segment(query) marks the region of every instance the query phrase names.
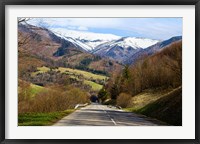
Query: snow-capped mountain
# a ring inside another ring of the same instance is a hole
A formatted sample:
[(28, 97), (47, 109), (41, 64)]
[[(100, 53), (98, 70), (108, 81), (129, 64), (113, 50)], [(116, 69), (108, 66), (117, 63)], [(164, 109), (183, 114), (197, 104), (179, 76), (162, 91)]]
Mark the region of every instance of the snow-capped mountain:
[(30, 37), (31, 44), (37, 43), (37, 47), (33, 46), (25, 47), (29, 52), (42, 56), (51, 57), (57, 57), (65, 55), (67, 53), (69, 53), (70, 49), (72, 52), (72, 49), (80, 52), (87, 53), (88, 49), (92, 50), (91, 49), (91, 48), (83, 43), (73, 39), (73, 38), (68, 37), (64, 37), (60, 35), (55, 33), (48, 29), (34, 26), (33, 25), (25, 24), (19, 24), (18, 26), (18, 30), (21, 35), (27, 35), (27, 37)]
[(80, 31), (70, 30), (62, 28), (52, 28), (51, 30), (55, 33), (59, 34), (61, 36), (66, 38), (67, 37), (73, 38), (73, 39), (78, 41), (79, 43), (81, 42), (88, 46), (88, 50), (90, 51), (92, 49), (96, 49), (94, 48), (101, 44), (114, 40), (120, 39), (121, 37), (116, 35), (110, 34), (95, 33), (91, 32)]
[(91, 32), (81, 31), (70, 30), (62, 28), (52, 28), (51, 30), (58, 36), (59, 36), (66, 40), (71, 42), (75, 45), (81, 47), (86, 51), (91, 52), (98, 55), (108, 57), (115, 59), (116, 59), (121, 62), (128, 57), (136, 52), (138, 52), (139, 49), (143, 49), (152, 45), (153, 45), (159, 41), (157, 40), (148, 39), (144, 38), (128, 37), (121, 37), (116, 35), (110, 34), (95, 33)]
[(132, 64), (134, 63), (139, 59), (144, 56), (148, 56), (152, 55), (161, 50), (171, 45), (171, 44), (182, 40), (182, 36), (177, 36), (173, 37), (169, 39), (162, 41), (150, 46), (145, 49), (141, 49), (141, 50), (133, 54), (122, 63), (128, 64)]
[(158, 40), (157, 40), (148, 39), (144, 38), (128, 37), (124, 37), (117, 40), (114, 40), (100, 45), (95, 48), (95, 50), (93, 50), (93, 53), (101, 56), (110, 57), (113, 59), (118, 60), (116, 61), (122, 62), (126, 59), (131, 55), (132, 55), (142, 49), (146, 48), (159, 42)]
[(75, 38), (65, 36), (60, 34), (56, 32), (54, 32), (54, 34), (62, 38), (63, 39), (64, 39), (74, 44), (75, 46), (80, 47), (86, 51), (91, 51), (93, 48), (89, 46), (86, 44), (85, 44), (79, 40), (73, 39)]
[(65, 33), (70, 30), (60, 32), (56, 32), (45, 28), (42, 28), (26, 24), (19, 24), (18, 29), (19, 33), (25, 36), (27, 35), (31, 37), (31, 44), (37, 43), (37, 47), (34, 46), (24, 47), (24, 49), (28, 50), (30, 53), (51, 58), (56, 58), (62, 56), (68, 56), (73, 55), (77, 53), (82, 53), (88, 55), (98, 55), (104, 57), (110, 58), (121, 63), (126, 64), (132, 64), (143, 56), (151, 55), (159, 51), (174, 42), (181, 40), (182, 38), (181, 36), (173, 37), (167, 40), (162, 41), (144, 38), (129, 37), (125, 37), (121, 38), (121, 37), (110, 34), (103, 34), (84, 32), (79, 32), (73, 31), (73, 33)]
[(131, 47), (136, 49), (139, 48), (147, 48), (147, 47), (152, 45), (158, 42), (158, 40), (155, 40), (143, 38), (129, 37), (124, 37), (116, 41), (113, 41), (107, 44), (111, 47), (118, 45), (116, 46), (122, 46), (120, 47), (126, 48)]

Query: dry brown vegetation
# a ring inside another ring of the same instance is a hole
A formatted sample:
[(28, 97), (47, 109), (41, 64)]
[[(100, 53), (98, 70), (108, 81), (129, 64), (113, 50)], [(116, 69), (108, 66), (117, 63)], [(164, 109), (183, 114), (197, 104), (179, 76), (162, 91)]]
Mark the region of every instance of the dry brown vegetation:
[(119, 94), (123, 92), (129, 94), (133, 96), (141, 92), (146, 89), (152, 89), (160, 87), (167, 88), (171, 87), (175, 88), (181, 85), (182, 83), (182, 42), (177, 42), (164, 49), (158, 53), (143, 60), (138, 61), (135, 65), (129, 67), (125, 66), (121, 74), (116, 74), (114, 78), (111, 78), (106, 86), (107, 91), (109, 92), (112, 99), (116, 99)]
[[(111, 73), (117, 69), (121, 69), (121, 65), (113, 61), (106, 59), (101, 59), (101, 57), (95, 56), (89, 53), (83, 51), (75, 47), (71, 44), (63, 39), (59, 37), (58, 37), (49, 30), (44, 28), (37, 27), (29, 25), (25, 25), (19, 24), (18, 31), (18, 43), (19, 49), (18, 47), (19, 52), (26, 52), (27, 54), (36, 56), (50, 65), (56, 67), (66, 67), (79, 69), (99, 74), (106, 74)], [(82, 62), (86, 62), (87, 63), (82, 63)]]
[(131, 99), (132, 98), (131, 95), (125, 93), (121, 93), (117, 98), (116, 102), (118, 106), (121, 106), (123, 108), (128, 107), (130, 105)]
[(104, 58), (102, 59), (101, 60), (92, 62), (89, 66), (89, 68), (98, 70), (102, 71), (106, 71), (107, 72), (111, 75), (112, 75), (112, 73), (120, 72), (121, 68), (122, 70), (122, 65), (115, 62), (115, 61)]
[(157, 100), (152, 103), (149, 104), (142, 108), (135, 111), (136, 112), (147, 115), (148, 116), (153, 117), (166, 122), (170, 124), (179, 126), (182, 125), (182, 87), (180, 86), (164, 96)]
[(18, 36), (18, 44), (19, 48), (17, 48), (21, 51), (25, 51), (31, 54), (33, 54), (41, 56), (45, 56), (51, 58), (52, 58), (53, 55), (61, 45), (52, 40), (52, 39), (48, 33), (48, 31), (41, 28), (36, 27), (29, 25), (25, 26), (21, 25), (20, 27), (19, 25)]
[(105, 86), (99, 93), (99, 98), (103, 101), (107, 102), (107, 99), (111, 99), (113, 103), (121, 106), (126, 108), (129, 107), (129, 110), (134, 111), (138, 110), (137, 112), (151, 116), (170, 123), (176, 125), (181, 125), (182, 103), (182, 95), (181, 91), (182, 79), (182, 41), (180, 41), (170, 45), (159, 52), (153, 55), (140, 60), (135, 64), (131, 66), (125, 66), (121, 73), (114, 73)]
[(17, 82), (19, 83), (18, 86), (19, 84), (18, 89), (18, 102), (23, 101), (29, 100), (31, 97), (31, 93), (30, 89), (31, 89), (30, 83), (20, 80)]
[(18, 51), (18, 76), (21, 77), (25, 75), (26, 74), (28, 73), (26, 72), (32, 72), (36, 71), (37, 67), (39, 67), (44, 65), (47, 64), (43, 61), (34, 56), (31, 55), (26, 52)]
[(131, 110), (136, 110), (140, 109), (149, 104), (156, 101), (157, 100), (163, 97), (164, 97), (170, 93), (175, 89), (171, 88), (162, 90), (164, 89), (161, 88), (157, 88), (159, 89), (147, 89), (142, 92), (138, 94), (133, 96), (130, 103), (129, 108), (130, 106)]
[(21, 91), (19, 94), (18, 105), (18, 111), (19, 113), (36, 112), (49, 112), (62, 111), (67, 109), (74, 108), (76, 104), (81, 103), (87, 103), (89, 100), (89, 94), (84, 91), (77, 88), (71, 86), (69, 87), (63, 87), (59, 85), (56, 86), (56, 85), (50, 87), (46, 87), (42, 92), (38, 93), (35, 97), (31, 98), (30, 95), (29, 91), (30, 87), (27, 83), (25, 85), (24, 83), (20, 85)]

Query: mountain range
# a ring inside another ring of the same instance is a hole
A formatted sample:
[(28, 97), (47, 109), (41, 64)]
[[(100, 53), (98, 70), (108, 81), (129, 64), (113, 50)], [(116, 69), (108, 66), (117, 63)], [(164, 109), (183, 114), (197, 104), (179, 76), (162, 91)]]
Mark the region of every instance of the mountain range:
[(93, 53), (99, 55), (103, 57), (109, 57), (113, 59), (119, 61), (117, 62), (123, 63), (123, 61), (124, 61), (132, 55), (142, 50), (143, 49), (156, 43), (160, 41), (156, 40), (155, 40), (143, 38), (128, 37), (124, 37), (117, 40), (115, 40), (102, 44), (98, 46), (97, 46), (95, 50), (93, 50)]
[(123, 64), (131, 64), (135, 62), (139, 59), (144, 56), (151, 55), (155, 53), (161, 49), (169, 45), (182, 39), (182, 36), (177, 36), (170, 38), (167, 40), (158, 40), (146, 38), (130, 37), (121, 37), (116, 35), (110, 34), (102, 34), (89, 32), (81, 31), (70, 30), (57, 28), (56, 29), (52, 29), (53, 32), (59, 36), (78, 45), (83, 49), (86, 51), (95, 55), (98, 55), (102, 57), (106, 57), (116, 61)]
[(112, 71), (116, 71), (117, 69), (121, 69), (122, 65), (108, 58), (102, 58), (99, 56), (93, 54), (81, 46), (85, 44), (81, 42), (80, 43), (75, 40), (74, 38), (68, 37), (62, 37), (48, 29), (34, 26), (25, 24), (19, 24), (18, 27), (18, 53), (20, 61), (25, 61), (28, 59), (30, 59), (29, 56), (36, 58), (39, 60), (42, 60), (50, 66), (56, 66), (67, 67), (79, 69), (100, 74), (105, 74), (112, 73)]
[[(158, 40), (146, 38), (128, 37), (121, 37), (116, 35), (110, 34), (104, 34), (81, 31), (78, 31), (62, 29), (51, 29), (42, 28), (26, 24), (19, 24), (19, 35), (23, 36), (30, 35), (32, 40), (32, 45), (25, 48), (21, 47), (21, 49), (27, 50), (30, 52), (38, 55), (56, 60), (61, 60), (68, 63), (74, 63), (78, 64), (79, 63), (86, 58), (92, 59), (88, 61), (93, 61), (94, 57), (99, 56), (104, 59), (108, 59), (112, 61), (116, 61), (117, 63), (126, 64), (133, 64), (139, 59), (145, 56), (148, 56), (153, 54), (168, 46), (173, 43), (178, 41), (182, 39), (182, 36), (178, 36), (170, 38), (167, 40)], [(33, 46), (37, 43), (37, 48)], [(77, 63), (75, 59), (80, 59)]]
[(138, 60), (144, 57), (149, 56), (155, 54), (155, 53), (160, 51), (165, 48), (170, 46), (170, 45), (174, 43), (182, 40), (182, 36), (175, 36), (177, 37), (173, 37), (169, 39), (162, 41), (159, 42), (155, 44), (144, 49), (141, 49), (137, 52), (132, 54), (124, 61), (122, 62), (126, 64), (131, 64), (136, 62)]
[(58, 28), (54, 29), (56, 28), (52, 29), (54, 28), (50, 29), (56, 34), (57, 34), (62, 37), (70, 37), (77, 41), (81, 42), (87, 45), (86, 49), (88, 49), (88, 51), (94, 50), (98, 45), (108, 42), (112, 40), (116, 40), (122, 37), (116, 35), (110, 34), (106, 34), (96, 33), (81, 31), (69, 30), (61, 28)]

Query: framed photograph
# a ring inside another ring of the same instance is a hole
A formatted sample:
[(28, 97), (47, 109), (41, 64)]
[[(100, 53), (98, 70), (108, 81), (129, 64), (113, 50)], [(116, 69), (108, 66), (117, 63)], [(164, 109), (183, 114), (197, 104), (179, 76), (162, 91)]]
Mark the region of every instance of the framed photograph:
[(115, 143), (181, 143), (195, 144), (200, 143), (199, 138), (199, 64), (200, 4), (199, 0), (160, 1), (156, 0), (110, 1), (90, 0), (78, 1), (62, 0), (58, 1), (48, 0), (35, 1), (31, 0), (10, 0), (1, 2), (0, 33), (1, 50), (0, 48), (1, 60), (0, 68), (1, 74), (0, 139), (2, 143)]

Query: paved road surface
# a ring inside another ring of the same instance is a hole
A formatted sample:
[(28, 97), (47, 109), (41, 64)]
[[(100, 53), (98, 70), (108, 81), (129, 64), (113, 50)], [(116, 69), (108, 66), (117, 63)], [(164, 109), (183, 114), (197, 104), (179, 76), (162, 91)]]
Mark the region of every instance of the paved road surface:
[(145, 126), (149, 126), (164, 125), (164, 124), (156, 120), (148, 118), (144, 116), (135, 114), (134, 113), (126, 112), (123, 111), (115, 108), (109, 108), (108, 106), (97, 104), (92, 104), (77, 110), (73, 113), (65, 117), (53, 125), (56, 126), (102, 126), (141, 126), (141, 125)]

